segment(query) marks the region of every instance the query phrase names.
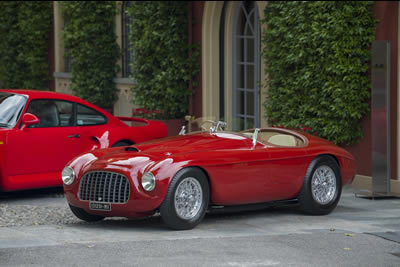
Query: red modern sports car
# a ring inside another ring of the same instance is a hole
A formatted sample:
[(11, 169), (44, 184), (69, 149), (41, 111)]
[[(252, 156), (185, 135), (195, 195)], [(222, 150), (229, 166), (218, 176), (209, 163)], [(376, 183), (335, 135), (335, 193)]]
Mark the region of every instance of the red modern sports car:
[[(10, 191), (58, 186), (62, 186), (61, 172), (66, 163), (79, 154), (99, 148), (128, 145), (167, 136), (166, 126), (160, 122), (131, 118), (121, 118), (115, 117), (101, 109), (77, 97), (60, 93), (40, 91), (20, 90), (0, 90), (0, 191)], [(141, 121), (146, 126), (136, 127), (130, 127), (120, 120)]]
[(195, 227), (203, 218), (208, 208), (280, 201), (285, 200), (297, 200), (301, 208), (305, 213), (318, 215), (327, 214), (335, 208), (340, 198), (342, 186), (352, 182), (355, 175), (355, 162), (351, 154), (327, 141), (313, 136), (279, 128), (270, 128), (249, 130), (238, 133), (220, 131), (219, 123), (215, 123), (208, 132), (199, 132), (121, 148), (113, 148), (93, 151), (82, 155), (69, 162), (62, 172), (65, 194), (73, 213), (79, 218), (86, 221), (97, 221), (109, 216), (137, 217), (150, 215), (159, 211), (164, 222), (173, 229), (189, 229)]

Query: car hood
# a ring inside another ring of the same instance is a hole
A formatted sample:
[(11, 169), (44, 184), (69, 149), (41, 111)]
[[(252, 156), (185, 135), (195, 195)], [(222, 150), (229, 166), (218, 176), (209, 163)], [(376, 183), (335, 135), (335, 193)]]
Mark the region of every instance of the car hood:
[(126, 150), (126, 146), (121, 148), (101, 149), (92, 151), (88, 153), (83, 154), (72, 160), (68, 165), (74, 168), (80, 176), (84, 174), (91, 171), (112, 169), (113, 170), (117, 169), (131, 173), (139, 171), (143, 171), (146, 167), (159, 160), (159, 157), (151, 156), (136, 151), (130, 150)]
[(249, 138), (239, 134), (226, 132), (220, 132), (218, 133), (198, 133), (172, 137), (157, 140), (144, 143), (137, 145), (125, 147), (105, 149), (101, 149), (90, 153), (92, 156), (90, 161), (92, 165), (101, 166), (111, 165), (118, 166), (147, 165), (150, 163), (178, 155), (194, 153), (202, 151), (224, 149), (234, 149), (250, 147), (253, 143)]
[(197, 133), (161, 139), (144, 143), (134, 146), (139, 152), (154, 155), (163, 156), (167, 156), (185, 153), (192, 153), (202, 151), (224, 149), (237, 149), (251, 146), (252, 142), (249, 138), (236, 133), (225, 132), (209, 133), (206, 132), (202, 133)]

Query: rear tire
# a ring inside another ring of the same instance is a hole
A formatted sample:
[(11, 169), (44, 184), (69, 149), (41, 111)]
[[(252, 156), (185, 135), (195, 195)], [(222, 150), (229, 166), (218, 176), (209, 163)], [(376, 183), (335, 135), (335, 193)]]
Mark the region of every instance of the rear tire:
[(199, 168), (185, 168), (177, 173), (172, 180), (165, 198), (160, 207), (161, 216), (165, 224), (169, 227), (176, 230), (184, 230), (191, 229), (198, 225), (205, 216), (209, 201), (209, 184), (206, 176)]
[(312, 161), (307, 170), (302, 188), (298, 196), (301, 210), (306, 214), (315, 215), (325, 215), (330, 213), (337, 205), (341, 195), (342, 183), (340, 167), (334, 158), (324, 155), (316, 158)]
[(105, 217), (97, 215), (93, 215), (88, 213), (83, 209), (69, 205), (71, 210), (75, 216), (84, 221), (89, 222), (94, 222), (103, 220)]

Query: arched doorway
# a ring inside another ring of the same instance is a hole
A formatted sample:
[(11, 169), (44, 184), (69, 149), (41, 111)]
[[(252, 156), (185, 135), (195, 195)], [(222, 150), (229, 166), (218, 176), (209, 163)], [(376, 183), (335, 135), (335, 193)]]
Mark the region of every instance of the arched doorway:
[(240, 130), (252, 128), (260, 126), (260, 91), (259, 87), (260, 75), (260, 37), (259, 20), (257, 6), (254, 1), (243, 1), (236, 7), (235, 14), (233, 36), (233, 89), (233, 130)]
[[(205, 1), (202, 24), (202, 116), (225, 120), (228, 124), (228, 130), (238, 130), (245, 127), (266, 127), (267, 123), (260, 113), (261, 100), (266, 96), (260, 96), (259, 81), (264, 79), (263, 66), (260, 62), (260, 21), (263, 17), (263, 12), (266, 6), (266, 2), (247, 2), (225, 1)], [(246, 39), (246, 47), (238, 45), (236, 39)], [(238, 53), (246, 53), (246, 60), (238, 58)], [(248, 47), (253, 47), (252, 42), (255, 46), (249, 51)], [(244, 105), (249, 111), (244, 112)], [(243, 97), (245, 90), (248, 94)]]

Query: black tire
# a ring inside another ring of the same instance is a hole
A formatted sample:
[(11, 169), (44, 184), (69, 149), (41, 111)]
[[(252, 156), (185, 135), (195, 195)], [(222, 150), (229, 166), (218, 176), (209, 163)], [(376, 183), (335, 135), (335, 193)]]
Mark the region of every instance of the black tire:
[[(186, 230), (191, 229), (198, 225), (201, 222), (205, 215), (207, 210), (210, 196), (209, 184), (206, 176), (201, 170), (197, 168), (193, 168), (189, 167), (181, 170), (174, 176), (169, 186), (168, 191), (164, 200), (160, 207), (160, 212), (162, 219), (167, 226), (173, 229), (178, 230)], [(191, 183), (195, 185), (199, 185), (201, 186), (196, 188), (201, 188), (201, 202), (198, 209), (192, 217), (188, 218), (183, 218), (182, 215), (178, 215), (175, 196), (177, 190), (180, 185), (184, 183), (181, 182)]]
[(129, 146), (134, 144), (131, 142), (124, 141), (120, 141), (112, 145), (112, 147), (116, 147)]
[(97, 215), (93, 215), (88, 213), (83, 209), (69, 205), (71, 210), (75, 216), (82, 220), (86, 221), (87, 222), (94, 222), (103, 220), (105, 217)]
[[(339, 201), (341, 195), (342, 187), (342, 182), (340, 168), (338, 164), (335, 159), (329, 156), (324, 155), (316, 158), (312, 161), (307, 170), (302, 188), (298, 196), (298, 200), (300, 205), (301, 210), (306, 214), (315, 215), (325, 215), (330, 213), (337, 205)], [(333, 191), (330, 195), (326, 194), (327, 198), (326, 201), (318, 201), (318, 196), (314, 197), (312, 189), (312, 183), (313, 177), (317, 170), (327, 170), (334, 176), (335, 184), (332, 188), (335, 188), (334, 194)]]

